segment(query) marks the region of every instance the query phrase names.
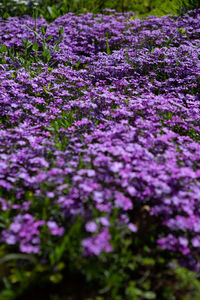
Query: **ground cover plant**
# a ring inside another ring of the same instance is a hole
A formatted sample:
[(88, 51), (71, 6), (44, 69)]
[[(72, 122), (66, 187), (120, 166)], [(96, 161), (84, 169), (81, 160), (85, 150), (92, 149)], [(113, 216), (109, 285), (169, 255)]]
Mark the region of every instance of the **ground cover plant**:
[(133, 13), (120, 13), (108, 9), (102, 14), (67, 14), (48, 24), (45, 19), (34, 16), (0, 18), (0, 204), (1, 209), (0, 222), (1, 237), (0, 252), (1, 299), (48, 299), (52, 300), (79, 299), (200, 299), (199, 273), (200, 269), (200, 126), (200, 9), (189, 11), (181, 17), (176, 16), (150, 17), (138, 20)]

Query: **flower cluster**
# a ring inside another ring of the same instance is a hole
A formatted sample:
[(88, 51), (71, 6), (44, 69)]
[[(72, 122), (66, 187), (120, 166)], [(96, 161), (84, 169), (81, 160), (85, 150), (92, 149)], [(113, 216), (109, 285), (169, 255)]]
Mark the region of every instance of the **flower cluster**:
[[(19, 251), (27, 253), (42, 253), (42, 232), (48, 232), (52, 239), (60, 240), (79, 214), (85, 223), (82, 246), (86, 255), (98, 255), (103, 251), (112, 252), (112, 237), (110, 228), (114, 225), (119, 231), (126, 230), (134, 237), (141, 229), (137, 214), (144, 206), (148, 206), (148, 212), (159, 226), (159, 230), (154, 232), (158, 246), (188, 260), (189, 267), (196, 268), (196, 258), (200, 253), (200, 125), (200, 42), (200, 9), (189, 12), (182, 17), (150, 17), (139, 20), (130, 13), (113, 13), (112, 15), (92, 14), (77, 15), (70, 13), (57, 19), (49, 25), (44, 19), (37, 19), (37, 27), (31, 17), (0, 19), (0, 44), (5, 44), (8, 50), (0, 53), (0, 200), (2, 215), (2, 233), (1, 242), (10, 245), (19, 245)], [(34, 34), (34, 30), (40, 31), (43, 26), (48, 26), (45, 33), (48, 46), (54, 45), (59, 36), (59, 27), (63, 26), (63, 38), (57, 51), (52, 51), (49, 62), (42, 62), (42, 45), (38, 35)], [(29, 69), (25, 69), (21, 58), (25, 52), (22, 40), (38, 41), (37, 57), (33, 50), (32, 56), (41, 60), (30, 63)]]

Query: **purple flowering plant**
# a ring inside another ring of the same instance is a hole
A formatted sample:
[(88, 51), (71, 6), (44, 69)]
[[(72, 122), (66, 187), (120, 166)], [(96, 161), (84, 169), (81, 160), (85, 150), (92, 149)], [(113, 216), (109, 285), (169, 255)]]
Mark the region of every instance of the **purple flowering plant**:
[[(105, 299), (150, 299), (169, 299), (169, 294), (188, 293), (190, 283), (185, 278), (193, 277), (196, 283), (200, 268), (200, 116), (200, 10), (186, 12), (183, 17), (167, 16), (160, 18), (154, 16), (142, 19), (134, 18), (131, 13), (97, 14), (66, 14), (49, 24), (42, 18), (35, 20), (28, 16), (18, 17), (0, 18), (0, 195), (1, 263), (9, 265), (3, 276), (4, 280), (3, 296), (12, 287), (7, 299), (16, 299), (22, 295), (33, 278), (41, 278), (42, 273), (46, 281), (56, 284), (64, 281), (66, 274), (79, 272), (86, 282), (94, 282)], [(161, 270), (164, 278), (160, 285), (153, 285), (159, 278), (156, 270)], [(170, 288), (176, 278), (182, 279), (183, 286)], [(200, 291), (197, 283), (193, 299), (199, 299)], [(18, 263), (25, 272), (21, 275), (17, 271)], [(186, 277), (182, 275), (183, 270), (188, 273)]]

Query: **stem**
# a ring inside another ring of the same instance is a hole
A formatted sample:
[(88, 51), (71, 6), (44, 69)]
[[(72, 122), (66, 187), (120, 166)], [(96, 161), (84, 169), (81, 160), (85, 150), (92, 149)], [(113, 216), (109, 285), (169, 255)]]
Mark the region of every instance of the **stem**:
[(34, 43), (38, 42), (36, 40), (37, 23), (38, 11), (39, 10), (35, 9), (34, 16), (35, 21), (34, 32)]

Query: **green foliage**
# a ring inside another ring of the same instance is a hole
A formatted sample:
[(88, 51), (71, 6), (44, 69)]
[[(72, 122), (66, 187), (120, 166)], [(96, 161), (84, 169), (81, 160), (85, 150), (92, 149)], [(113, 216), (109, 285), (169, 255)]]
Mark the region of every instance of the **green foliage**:
[(59, 34), (58, 38), (52, 46), (49, 42), (54, 37), (50, 36), (46, 36), (47, 27), (41, 26), (41, 34), (37, 29), (37, 15), (36, 13), (35, 22), (35, 26), (33, 30), (29, 26), (24, 25), (27, 29), (34, 33), (35, 38), (33, 43), (27, 39), (22, 40), (23, 45), (22, 49), (11, 48), (7, 48), (6, 45), (0, 45), (0, 63), (5, 64), (6, 62), (4, 56), (12, 58), (13, 63), (19, 64), (27, 70), (30, 68), (31, 64), (36, 62), (39, 63), (41, 62), (48, 63), (51, 68), (54, 64), (50, 62), (53, 54), (59, 50), (59, 45), (63, 39), (63, 27), (60, 27), (58, 32)]
[(178, 0), (177, 4), (178, 3), (179, 10), (178, 10), (180, 14), (181, 14), (188, 10), (192, 10), (195, 9), (200, 8), (200, 0)]
[(152, 15), (152, 14), (157, 15), (173, 14), (177, 12), (181, 12), (181, 9), (191, 9), (195, 8), (200, 7), (199, 0), (166, 0), (162, 1), (158, 0), (114, 0), (60, 0), (42, 0), (39, 2), (35, 0), (31, 1), (26, 0), (22, 1), (4, 0), (0, 5), (0, 13), (3, 17), (14, 16), (21, 16), (25, 14), (32, 15), (34, 10), (37, 9), (39, 15), (41, 15), (50, 22), (54, 20), (60, 16), (70, 12), (80, 13), (84, 13), (88, 11), (93, 13), (97, 13), (102, 12), (105, 8), (114, 9), (121, 12), (129, 11), (133, 11), (138, 17)]
[(106, 44), (107, 54), (111, 54), (111, 52), (108, 40), (108, 36), (107, 34), (106, 40)]
[(185, 295), (184, 294), (182, 300), (189, 300), (191, 299), (196, 300), (200, 299), (200, 288), (199, 275), (191, 271), (180, 266), (175, 262), (174, 263), (174, 271), (176, 275), (176, 277), (179, 282), (179, 287), (184, 290), (184, 289), (187, 291)]
[[(41, 34), (42, 32), (41, 36), (37, 31), (36, 25), (35, 26), (34, 30), (25, 25), (26, 28), (34, 33), (35, 37), (35, 42), (34, 44), (27, 40), (26, 40), (24, 44), (25, 52), (25, 59), (27, 60), (31, 53), (31, 51), (34, 51), (35, 55), (35, 59), (37, 62), (38, 56), (38, 54), (39, 44), (36, 42), (38, 38), (42, 45), (41, 44), (41, 49), (42, 55), (44, 62), (49, 63), (52, 54), (59, 50), (59, 49), (58, 45), (62, 42), (63, 38), (63, 28), (62, 26), (59, 30), (59, 36), (57, 40), (53, 46), (47, 43), (49, 41), (54, 37), (50, 36), (46, 37), (46, 33), (47, 27), (41, 26)], [(35, 23), (36, 24), (36, 20)], [(29, 52), (28, 50), (29, 48)]]
[[(98, 256), (89, 257), (85, 257), (82, 252), (81, 241), (85, 235), (83, 223), (81, 216), (77, 217), (76, 222), (70, 225), (66, 226), (64, 236), (60, 239), (49, 234), (47, 228), (44, 226), (41, 232), (42, 246), (43, 250), (46, 249), (46, 258), (40, 259), (40, 256), (18, 254), (14, 253), (7, 255), (9, 245), (3, 245), (0, 249), (0, 266), (1, 288), (0, 300), (21, 300), (37, 298), (41, 300), (45, 291), (45, 299), (50, 300), (55, 299), (64, 300), (69, 298), (76, 299), (75, 296), (80, 292), (80, 299), (89, 300), (98, 300), (102, 299), (109, 300), (143, 300), (152, 299), (175, 300), (198, 300), (200, 297), (200, 284), (198, 275), (182, 267), (175, 261), (169, 266), (166, 252), (155, 247), (156, 240), (153, 234), (156, 224), (152, 224), (151, 228), (145, 228), (144, 224), (140, 223), (138, 234), (143, 236), (143, 239), (134, 237), (134, 233), (130, 233), (125, 227), (118, 231), (116, 229), (116, 218), (118, 213), (116, 208), (111, 218), (112, 245), (114, 250), (112, 253), (102, 253)], [(137, 211), (139, 220), (149, 217), (142, 215), (144, 211)], [(77, 292), (77, 284), (80, 288)]]

